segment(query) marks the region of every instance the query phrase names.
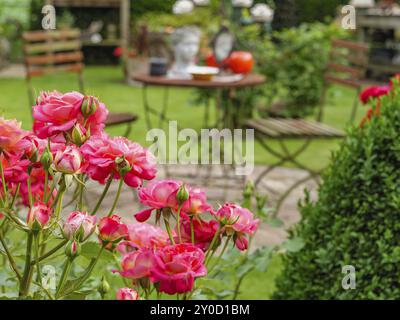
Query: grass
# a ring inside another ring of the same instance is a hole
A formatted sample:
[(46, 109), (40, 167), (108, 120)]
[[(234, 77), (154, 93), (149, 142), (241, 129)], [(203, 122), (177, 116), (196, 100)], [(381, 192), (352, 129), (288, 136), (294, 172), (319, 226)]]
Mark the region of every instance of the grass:
[[(144, 145), (150, 145), (145, 140), (147, 130), (144, 118), (141, 88), (125, 85), (122, 80), (123, 76), (121, 68), (100, 66), (102, 67), (87, 67), (84, 74), (86, 93), (98, 96), (112, 112), (123, 111), (135, 112), (140, 116), (140, 120), (134, 125), (130, 138)], [(31, 127), (31, 120), (25, 80), (20, 79), (0, 79), (0, 114), (7, 118), (16, 118), (23, 122), (23, 126), (27, 129)], [(193, 97), (193, 91), (189, 89), (171, 89), (169, 96), (169, 118), (177, 120), (179, 127), (201, 129), (203, 114), (203, 106), (194, 106), (189, 102)], [(325, 122), (337, 128), (344, 129), (349, 118), (353, 99), (350, 91), (334, 88), (330, 91), (325, 113)], [(338, 147), (338, 140), (319, 140), (312, 143), (308, 150), (298, 160), (316, 169), (321, 168), (328, 163), (331, 151)], [(74, 75), (58, 75), (34, 80), (34, 85), (36, 92), (46, 89), (64, 91), (77, 90), (77, 81)], [(255, 149), (255, 162), (259, 164), (269, 164), (275, 161), (275, 158), (267, 154), (257, 143)], [(149, 92), (151, 106), (160, 107), (164, 97), (162, 88), (151, 88)], [(124, 127), (110, 129), (110, 134), (123, 134)], [(288, 141), (289, 148), (294, 148), (299, 145), (299, 141)], [(270, 141), (269, 145), (276, 148), (278, 144), (274, 141)], [(359, 112), (359, 118), (363, 112)]]
[[(118, 67), (87, 67), (84, 75), (87, 94), (91, 94), (99, 97), (111, 111), (117, 112), (127, 111), (137, 113), (141, 119), (136, 123), (129, 138), (145, 145), (150, 145), (145, 140), (147, 130), (144, 119), (141, 88), (124, 85), (122, 70)], [(21, 79), (0, 79), (0, 113), (6, 118), (16, 118), (23, 122), (23, 127), (27, 129), (31, 128), (31, 116), (28, 104), (27, 89), (25, 81)], [(180, 127), (200, 129), (202, 124), (203, 114), (203, 106), (192, 106), (189, 101), (193, 96), (193, 91), (186, 89), (174, 89), (170, 91), (169, 118), (177, 120)], [(240, 299), (267, 299), (274, 289), (274, 279), (281, 269), (281, 263), (279, 258), (275, 258), (272, 262), (268, 272), (262, 274), (258, 272), (253, 272), (244, 280), (242, 293), (238, 295)], [(340, 88), (334, 88), (330, 91), (325, 112), (325, 118), (327, 123), (337, 128), (344, 129), (349, 118), (354, 97), (351, 92)], [(300, 157), (300, 161), (315, 169), (321, 168), (327, 165), (331, 151), (338, 147), (339, 140), (318, 140)], [(64, 91), (77, 90), (77, 82), (74, 75), (63, 75), (34, 80), (35, 91), (45, 90), (55, 90)], [(255, 153), (255, 162), (261, 164), (271, 164), (275, 159), (267, 154), (260, 146), (256, 144)], [(150, 88), (150, 101), (153, 106), (161, 106), (163, 99), (163, 90), (159, 88)], [(114, 135), (123, 133), (125, 128), (114, 128), (109, 132)], [(294, 148), (300, 144), (296, 141), (289, 141), (289, 147)], [(273, 141), (268, 143), (273, 147), (277, 147), (277, 143)], [(365, 110), (358, 114), (359, 120)]]

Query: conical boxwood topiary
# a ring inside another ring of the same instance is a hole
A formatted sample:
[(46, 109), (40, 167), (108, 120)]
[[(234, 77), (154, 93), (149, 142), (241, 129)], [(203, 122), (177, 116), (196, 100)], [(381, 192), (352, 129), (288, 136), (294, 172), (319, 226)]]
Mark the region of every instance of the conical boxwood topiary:
[[(274, 295), (275, 299), (400, 299), (400, 93), (397, 84), (395, 90), (388, 96), (381, 98), (379, 116), (375, 116), (362, 128), (352, 128), (338, 151), (334, 153), (330, 167), (323, 176), (323, 184), (319, 189), (319, 198), (314, 204), (307, 198), (300, 206), (302, 220), (291, 232), (291, 237), (301, 237), (305, 246), (298, 252), (285, 254), (283, 271), (277, 280), (277, 287)], [(347, 290), (342, 288), (342, 280), (347, 275), (341, 272), (344, 265), (353, 265), (356, 273), (356, 288)]]

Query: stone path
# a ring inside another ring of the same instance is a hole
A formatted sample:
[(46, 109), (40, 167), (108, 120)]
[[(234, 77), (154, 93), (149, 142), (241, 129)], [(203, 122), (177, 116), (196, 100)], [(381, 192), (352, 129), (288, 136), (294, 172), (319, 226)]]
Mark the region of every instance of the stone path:
[[(179, 165), (179, 166), (168, 165), (167, 167), (170, 177), (184, 181), (189, 184), (204, 188), (210, 203), (216, 206), (224, 201), (241, 201), (242, 185), (237, 177), (235, 179), (227, 174), (223, 175), (223, 167), (214, 165), (213, 164), (210, 182), (205, 184), (204, 179), (200, 178), (205, 171), (200, 171), (197, 177), (192, 176), (196, 171), (195, 167)], [(280, 228), (272, 227), (266, 224), (262, 225), (256, 236), (254, 243), (256, 247), (266, 244), (278, 244), (284, 241), (287, 236), (287, 229), (300, 220), (300, 218), (297, 208), (297, 201), (304, 196), (303, 190), (306, 188), (310, 190), (313, 198), (316, 199), (316, 183), (313, 181), (309, 181), (303, 184), (293, 191), (284, 204), (281, 209), (278, 217), (284, 222), (284, 226)], [(274, 205), (279, 195), (289, 186), (296, 181), (306, 176), (306, 172), (297, 169), (277, 168), (264, 181), (268, 189), (259, 190), (264, 194), (267, 193), (270, 198), (270, 206)], [(125, 186), (124, 185), (116, 212), (123, 216), (126, 222), (136, 222), (132, 215), (139, 211), (142, 207), (137, 198), (135, 191)], [(89, 206), (93, 207), (102, 193), (103, 187), (91, 181), (88, 185), (88, 197)], [(116, 192), (117, 183), (113, 183), (107, 196), (99, 212), (106, 212), (110, 208)], [(261, 170), (265, 169), (265, 166), (256, 166), (253, 174), (247, 178), (254, 179)], [(166, 172), (165, 167), (161, 166), (157, 179), (164, 179)]]

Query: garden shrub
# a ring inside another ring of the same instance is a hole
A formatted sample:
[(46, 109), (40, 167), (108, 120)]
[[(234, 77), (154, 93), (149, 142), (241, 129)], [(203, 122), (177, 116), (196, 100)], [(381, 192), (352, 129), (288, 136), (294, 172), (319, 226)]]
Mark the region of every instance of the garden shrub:
[(333, 37), (341, 37), (343, 33), (336, 25), (327, 25), (320, 23), (313, 24), (304, 24), (299, 27), (286, 29), (273, 33), (273, 39), (266, 38), (262, 41), (251, 40), (246, 42), (249, 44), (247, 50), (253, 52), (258, 66), (258, 71), (265, 75), (268, 79), (268, 83), (264, 89), (264, 100), (263, 105), (269, 108), (273, 102), (282, 102), (286, 105), (285, 109), (280, 111), (280, 116), (293, 117), (303, 117), (312, 114), (320, 101), (323, 89), (324, 81), (324, 75), (329, 54), (330, 46), (330, 42)]
[[(381, 98), (380, 115), (374, 117), (362, 128), (352, 128), (338, 151), (334, 153), (331, 165), (322, 178), (324, 182), (319, 191), (319, 199), (314, 204), (307, 196), (300, 206), (302, 220), (291, 232), (291, 237), (301, 237), (305, 245), (299, 252), (287, 254), (284, 259), (284, 270), (277, 282), (277, 289), (274, 296), (278, 299), (400, 299), (400, 142), (399, 138), (400, 128), (400, 91), (396, 89), (396, 95)], [(345, 290), (341, 287), (344, 275), (341, 268), (346, 265), (353, 265), (356, 271), (356, 290)]]

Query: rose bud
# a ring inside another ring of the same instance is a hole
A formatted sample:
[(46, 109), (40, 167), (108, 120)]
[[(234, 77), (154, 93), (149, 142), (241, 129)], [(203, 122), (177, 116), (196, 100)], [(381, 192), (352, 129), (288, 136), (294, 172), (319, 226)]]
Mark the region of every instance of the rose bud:
[(65, 238), (70, 240), (75, 238), (77, 240), (81, 242), (85, 241), (93, 232), (96, 226), (96, 217), (90, 215), (86, 212), (75, 211), (71, 212), (63, 226), (63, 234)]
[(99, 237), (102, 241), (107, 242), (117, 242), (123, 238), (128, 235), (128, 229), (125, 224), (120, 222), (121, 218), (117, 215), (113, 215), (110, 217), (105, 217), (101, 219), (98, 226), (99, 230)]
[(54, 166), (56, 171), (66, 174), (73, 174), (78, 173), (81, 167), (82, 160), (82, 156), (79, 150), (74, 146), (67, 146), (64, 151), (57, 151), (54, 161)]
[(52, 211), (49, 207), (44, 204), (40, 202), (36, 203), (35, 203), (33, 207), (29, 210), (27, 217), (27, 224), (30, 229), (34, 231), (39, 231), (44, 228), (45, 225), (49, 222), (52, 212)]
[(123, 177), (129, 172), (133, 169), (132, 168), (129, 162), (123, 157), (120, 157), (116, 158), (115, 162), (117, 166), (117, 170), (119, 174)]
[(80, 146), (88, 139), (90, 135), (84, 127), (79, 124), (76, 124), (73, 129), (72, 132), (72, 141), (75, 145)]
[(139, 297), (138, 293), (134, 290), (130, 288), (120, 288), (117, 292), (116, 296), (117, 300), (139, 300)]
[(47, 170), (49, 169), (53, 161), (53, 157), (51, 153), (46, 149), (42, 154), (40, 160), (41, 163), (44, 169)]
[(80, 253), (81, 251), (81, 247), (78, 241), (72, 240), (68, 242), (66, 246), (65, 251), (66, 256), (72, 259), (76, 258)]
[(110, 290), (110, 286), (105, 277), (106, 276), (103, 276), (101, 281), (97, 289), (100, 294), (102, 298), (103, 300), (105, 295)]
[(86, 118), (94, 114), (97, 110), (99, 106), (99, 102), (98, 99), (92, 96), (85, 96), (83, 99), (81, 107), (81, 111), (84, 117)]
[(189, 193), (184, 184), (182, 185), (181, 185), (178, 191), (176, 196), (177, 198), (178, 203), (181, 205), (189, 198)]

